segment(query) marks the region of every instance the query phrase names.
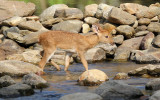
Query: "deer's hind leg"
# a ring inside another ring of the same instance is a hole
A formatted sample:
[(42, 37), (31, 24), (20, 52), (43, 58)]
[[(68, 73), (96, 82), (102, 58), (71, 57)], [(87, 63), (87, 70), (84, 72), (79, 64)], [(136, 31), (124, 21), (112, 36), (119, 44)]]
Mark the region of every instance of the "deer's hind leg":
[(56, 47), (51, 47), (53, 48), (46, 48), (48, 49), (44, 48), (44, 54), (40, 62), (39, 61), (39, 66), (43, 71), (46, 64), (50, 59), (54, 53), (56, 49)]

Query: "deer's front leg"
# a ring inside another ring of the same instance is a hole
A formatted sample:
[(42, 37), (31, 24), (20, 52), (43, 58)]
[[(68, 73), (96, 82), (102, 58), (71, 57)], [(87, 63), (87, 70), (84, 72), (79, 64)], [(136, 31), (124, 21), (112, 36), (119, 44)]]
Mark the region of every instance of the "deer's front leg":
[(79, 51), (78, 53), (80, 57), (82, 63), (86, 71), (88, 71), (88, 64), (85, 58), (84, 53), (85, 52)]
[(66, 53), (65, 60), (65, 69), (63, 70), (67, 71), (69, 67), (71, 58), (71, 53)]

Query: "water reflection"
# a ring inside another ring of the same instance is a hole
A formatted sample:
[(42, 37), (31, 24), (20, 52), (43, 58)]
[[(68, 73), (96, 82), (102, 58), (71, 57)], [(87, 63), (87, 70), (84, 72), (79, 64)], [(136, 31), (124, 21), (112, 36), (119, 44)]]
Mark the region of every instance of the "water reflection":
[(109, 5), (116, 6), (118, 6), (122, 3), (136, 3), (148, 6), (151, 4), (158, 2), (160, 1), (158, 0), (20, 0), (18, 1), (33, 2), (35, 5), (36, 3), (37, 10), (35, 14), (38, 15), (45, 9), (50, 6), (54, 4), (65, 4), (69, 6), (69, 7), (73, 7), (80, 8), (82, 10), (84, 10), (84, 8), (86, 5), (96, 3), (96, 4), (105, 3)]

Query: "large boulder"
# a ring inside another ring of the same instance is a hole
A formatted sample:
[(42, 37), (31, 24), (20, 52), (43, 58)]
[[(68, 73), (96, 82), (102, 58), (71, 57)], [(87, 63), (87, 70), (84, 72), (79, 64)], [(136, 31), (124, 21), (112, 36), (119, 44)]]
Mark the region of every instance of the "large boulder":
[(160, 66), (158, 65), (153, 65), (149, 64), (149, 65), (135, 69), (136, 70), (132, 70), (128, 72), (128, 75), (133, 76), (141, 76), (145, 74), (152, 76), (159, 76), (160, 70)]
[(128, 25), (119, 25), (121, 26), (117, 27), (117, 29), (116, 29), (119, 34), (120, 32), (120, 34), (125, 36), (125, 38), (129, 39), (130, 38), (134, 35), (135, 31), (134, 28)]
[(98, 85), (110, 79), (108, 77), (103, 71), (95, 69), (91, 69), (91, 70), (86, 71), (83, 73), (81, 75), (78, 80), (78, 84), (84, 86), (91, 86)]
[(3, 60), (5, 61), (0, 61), (0, 70), (1, 68), (0, 73), (1, 77), (3, 75), (18, 76), (22, 76), (32, 72), (35, 73), (42, 71), (39, 67), (32, 64), (21, 61), (11, 60)]
[(86, 6), (85, 7), (85, 11), (84, 12), (86, 17), (90, 17), (95, 16), (98, 6), (97, 4), (91, 4)]
[(11, 85), (7, 87), (1, 88), (0, 91), (0, 97), (3, 98), (9, 98), (22, 96), (26, 96), (34, 94), (34, 90), (31, 88), (32, 87), (26, 84), (18, 83), (17, 84)]
[(60, 100), (102, 100), (102, 97), (94, 93), (86, 93), (88, 92), (84, 93), (82, 93), (78, 92), (80, 93), (75, 93), (67, 95), (64, 96), (59, 99)]
[(145, 85), (146, 90), (152, 90), (157, 91), (155, 90), (160, 90), (160, 78), (156, 78), (151, 80)]
[(155, 92), (154, 93), (149, 99), (150, 100), (160, 100), (160, 90), (159, 90)]
[(70, 32), (77, 33), (79, 33), (81, 28), (82, 28), (82, 26), (83, 22), (79, 20), (66, 20), (68, 21), (63, 21), (57, 24), (55, 24), (52, 26), (52, 30), (58, 30)]
[(129, 57), (132, 50), (139, 50), (139, 47), (143, 37), (136, 37), (138, 38), (134, 38), (123, 41), (122, 45), (119, 46), (116, 51), (114, 55), (114, 60), (117, 61), (127, 61)]
[(119, 8), (115, 8), (117, 7), (114, 8), (110, 11), (108, 20), (113, 23), (117, 24), (121, 24), (126, 25), (132, 24), (136, 21), (136, 17), (126, 12)]
[(133, 50), (131, 51), (130, 60), (135, 61), (137, 63), (159, 63), (160, 61), (160, 56), (159, 58), (160, 53), (160, 50), (156, 48), (150, 47), (150, 49), (144, 50), (143, 51), (139, 50)]
[(120, 81), (108, 81), (106, 82), (105, 82), (102, 84), (96, 89), (95, 93), (99, 95), (105, 100), (117, 100), (119, 99), (124, 100), (128, 100), (137, 99), (141, 97), (142, 95), (143, 97), (143, 93), (139, 89), (124, 83)]
[(1, 5), (0, 14), (1, 12), (0, 17), (0, 22), (6, 19), (10, 18), (14, 16), (28, 16), (33, 14), (36, 8), (35, 9), (35, 4), (31, 3), (26, 3), (22, 1), (15, 1), (1, 0)]
[(140, 5), (141, 4), (131, 3), (122, 3), (124, 4), (120, 4), (120, 8), (125, 11), (131, 14), (134, 14), (139, 11), (143, 9), (148, 8), (148, 7)]
[(55, 14), (56, 10), (64, 9), (68, 8), (68, 6), (64, 4), (55, 4), (57, 5), (53, 5), (43, 11), (40, 15), (40, 21), (43, 21), (41, 22), (46, 21), (52, 19), (53, 19)]
[(27, 84), (35, 88), (41, 89), (47, 87), (48, 87), (47, 81), (42, 78), (39, 76), (33, 73), (32, 73), (25, 75), (22, 79), (22, 83), (25, 84)]

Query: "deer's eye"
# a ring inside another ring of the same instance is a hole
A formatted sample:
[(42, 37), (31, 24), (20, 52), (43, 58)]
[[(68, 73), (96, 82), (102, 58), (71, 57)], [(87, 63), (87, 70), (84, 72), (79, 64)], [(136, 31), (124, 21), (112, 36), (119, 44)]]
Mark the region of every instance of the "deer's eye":
[(108, 38), (108, 36), (105, 36), (105, 38)]

